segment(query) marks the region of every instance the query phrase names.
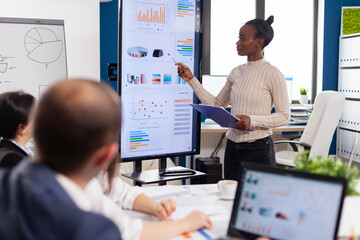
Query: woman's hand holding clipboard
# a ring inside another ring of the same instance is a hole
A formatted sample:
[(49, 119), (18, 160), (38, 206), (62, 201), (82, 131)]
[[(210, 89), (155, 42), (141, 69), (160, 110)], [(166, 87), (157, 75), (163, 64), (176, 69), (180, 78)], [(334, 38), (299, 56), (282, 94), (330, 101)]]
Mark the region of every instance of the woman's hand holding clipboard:
[(249, 116), (247, 115), (241, 115), (235, 114), (235, 117), (239, 120), (235, 122), (235, 127), (236, 125), (237, 129), (244, 131), (245, 130), (249, 130), (250, 128), (251, 120)]
[[(236, 115), (240, 117), (240, 118), (235, 117), (222, 107), (217, 107), (206, 105), (189, 104), (195, 109), (213, 120), (221, 126), (224, 127), (232, 128), (240, 130), (253, 131), (250, 129), (250, 119), (248, 116), (244, 115)], [(248, 128), (244, 128), (247, 127), (248, 125)], [(239, 127), (237, 125), (238, 123)]]

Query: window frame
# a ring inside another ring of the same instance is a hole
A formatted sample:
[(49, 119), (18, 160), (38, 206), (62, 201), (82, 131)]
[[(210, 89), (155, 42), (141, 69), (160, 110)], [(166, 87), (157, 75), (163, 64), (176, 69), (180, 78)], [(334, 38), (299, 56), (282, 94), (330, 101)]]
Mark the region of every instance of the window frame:
[[(210, 75), (210, 59), (211, 55), (210, 50), (211, 23), (211, 0), (203, 2), (202, 37), (202, 53), (201, 68), (201, 72), (200, 77), (203, 74)], [(319, 0), (313, 0), (313, 20), (313, 30), (312, 53), (312, 63), (311, 96), (311, 102), (313, 103), (315, 99), (317, 92), (317, 88), (320, 84), (317, 84), (318, 80), (318, 76), (322, 76), (318, 73), (323, 69), (318, 69), (319, 62), (318, 55), (319, 50), (318, 46), (319, 22)], [(257, 19), (258, 18), (264, 19), (265, 15), (265, 0), (256, 0), (255, 7), (256, 11), (255, 15)], [(292, 100), (292, 103), (298, 103), (298, 100)]]

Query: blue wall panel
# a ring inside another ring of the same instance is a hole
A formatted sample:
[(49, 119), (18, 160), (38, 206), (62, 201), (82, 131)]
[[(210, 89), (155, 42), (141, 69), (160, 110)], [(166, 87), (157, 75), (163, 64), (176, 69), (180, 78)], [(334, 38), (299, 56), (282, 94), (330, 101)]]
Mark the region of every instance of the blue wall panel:
[[(339, 41), (341, 21), (341, 10), (342, 6), (360, 6), (360, 0), (325, 0), (324, 19), (324, 37), (323, 60), (323, 90), (332, 90), (337, 91), (338, 87), (338, 70), (339, 48)], [(336, 134), (334, 134), (333, 140), (330, 149), (329, 154), (336, 154)]]
[(113, 0), (112, 2), (104, 3), (100, 3), (100, 57), (101, 77), (102, 81), (109, 83), (117, 92), (117, 86), (116, 81), (109, 82), (107, 74), (108, 74), (107, 68), (109, 63), (117, 63), (117, 47), (118, 41), (117, 43), (118, 35), (118, 0)]

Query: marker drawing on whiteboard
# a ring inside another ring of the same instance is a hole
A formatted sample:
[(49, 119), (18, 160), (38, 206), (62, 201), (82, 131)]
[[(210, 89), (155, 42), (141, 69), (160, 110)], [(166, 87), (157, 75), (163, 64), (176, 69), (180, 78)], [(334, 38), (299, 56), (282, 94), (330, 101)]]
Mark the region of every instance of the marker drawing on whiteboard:
[(55, 32), (49, 28), (39, 27), (34, 27), (27, 32), (24, 38), (24, 46), (27, 53), (27, 57), (33, 61), (39, 63), (45, 64), (46, 68), (49, 66), (47, 65), (54, 62), (59, 59), (63, 51), (63, 40), (59, 39)]

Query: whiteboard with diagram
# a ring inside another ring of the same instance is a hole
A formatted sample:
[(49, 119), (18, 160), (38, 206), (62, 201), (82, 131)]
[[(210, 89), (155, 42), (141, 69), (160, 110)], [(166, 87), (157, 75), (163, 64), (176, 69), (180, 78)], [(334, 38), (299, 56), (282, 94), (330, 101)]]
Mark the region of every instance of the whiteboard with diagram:
[(0, 93), (21, 90), (31, 94), (38, 100), (51, 84), (57, 81), (67, 78), (67, 68), (65, 40), (64, 21), (60, 20), (11, 18), (0, 18)]

